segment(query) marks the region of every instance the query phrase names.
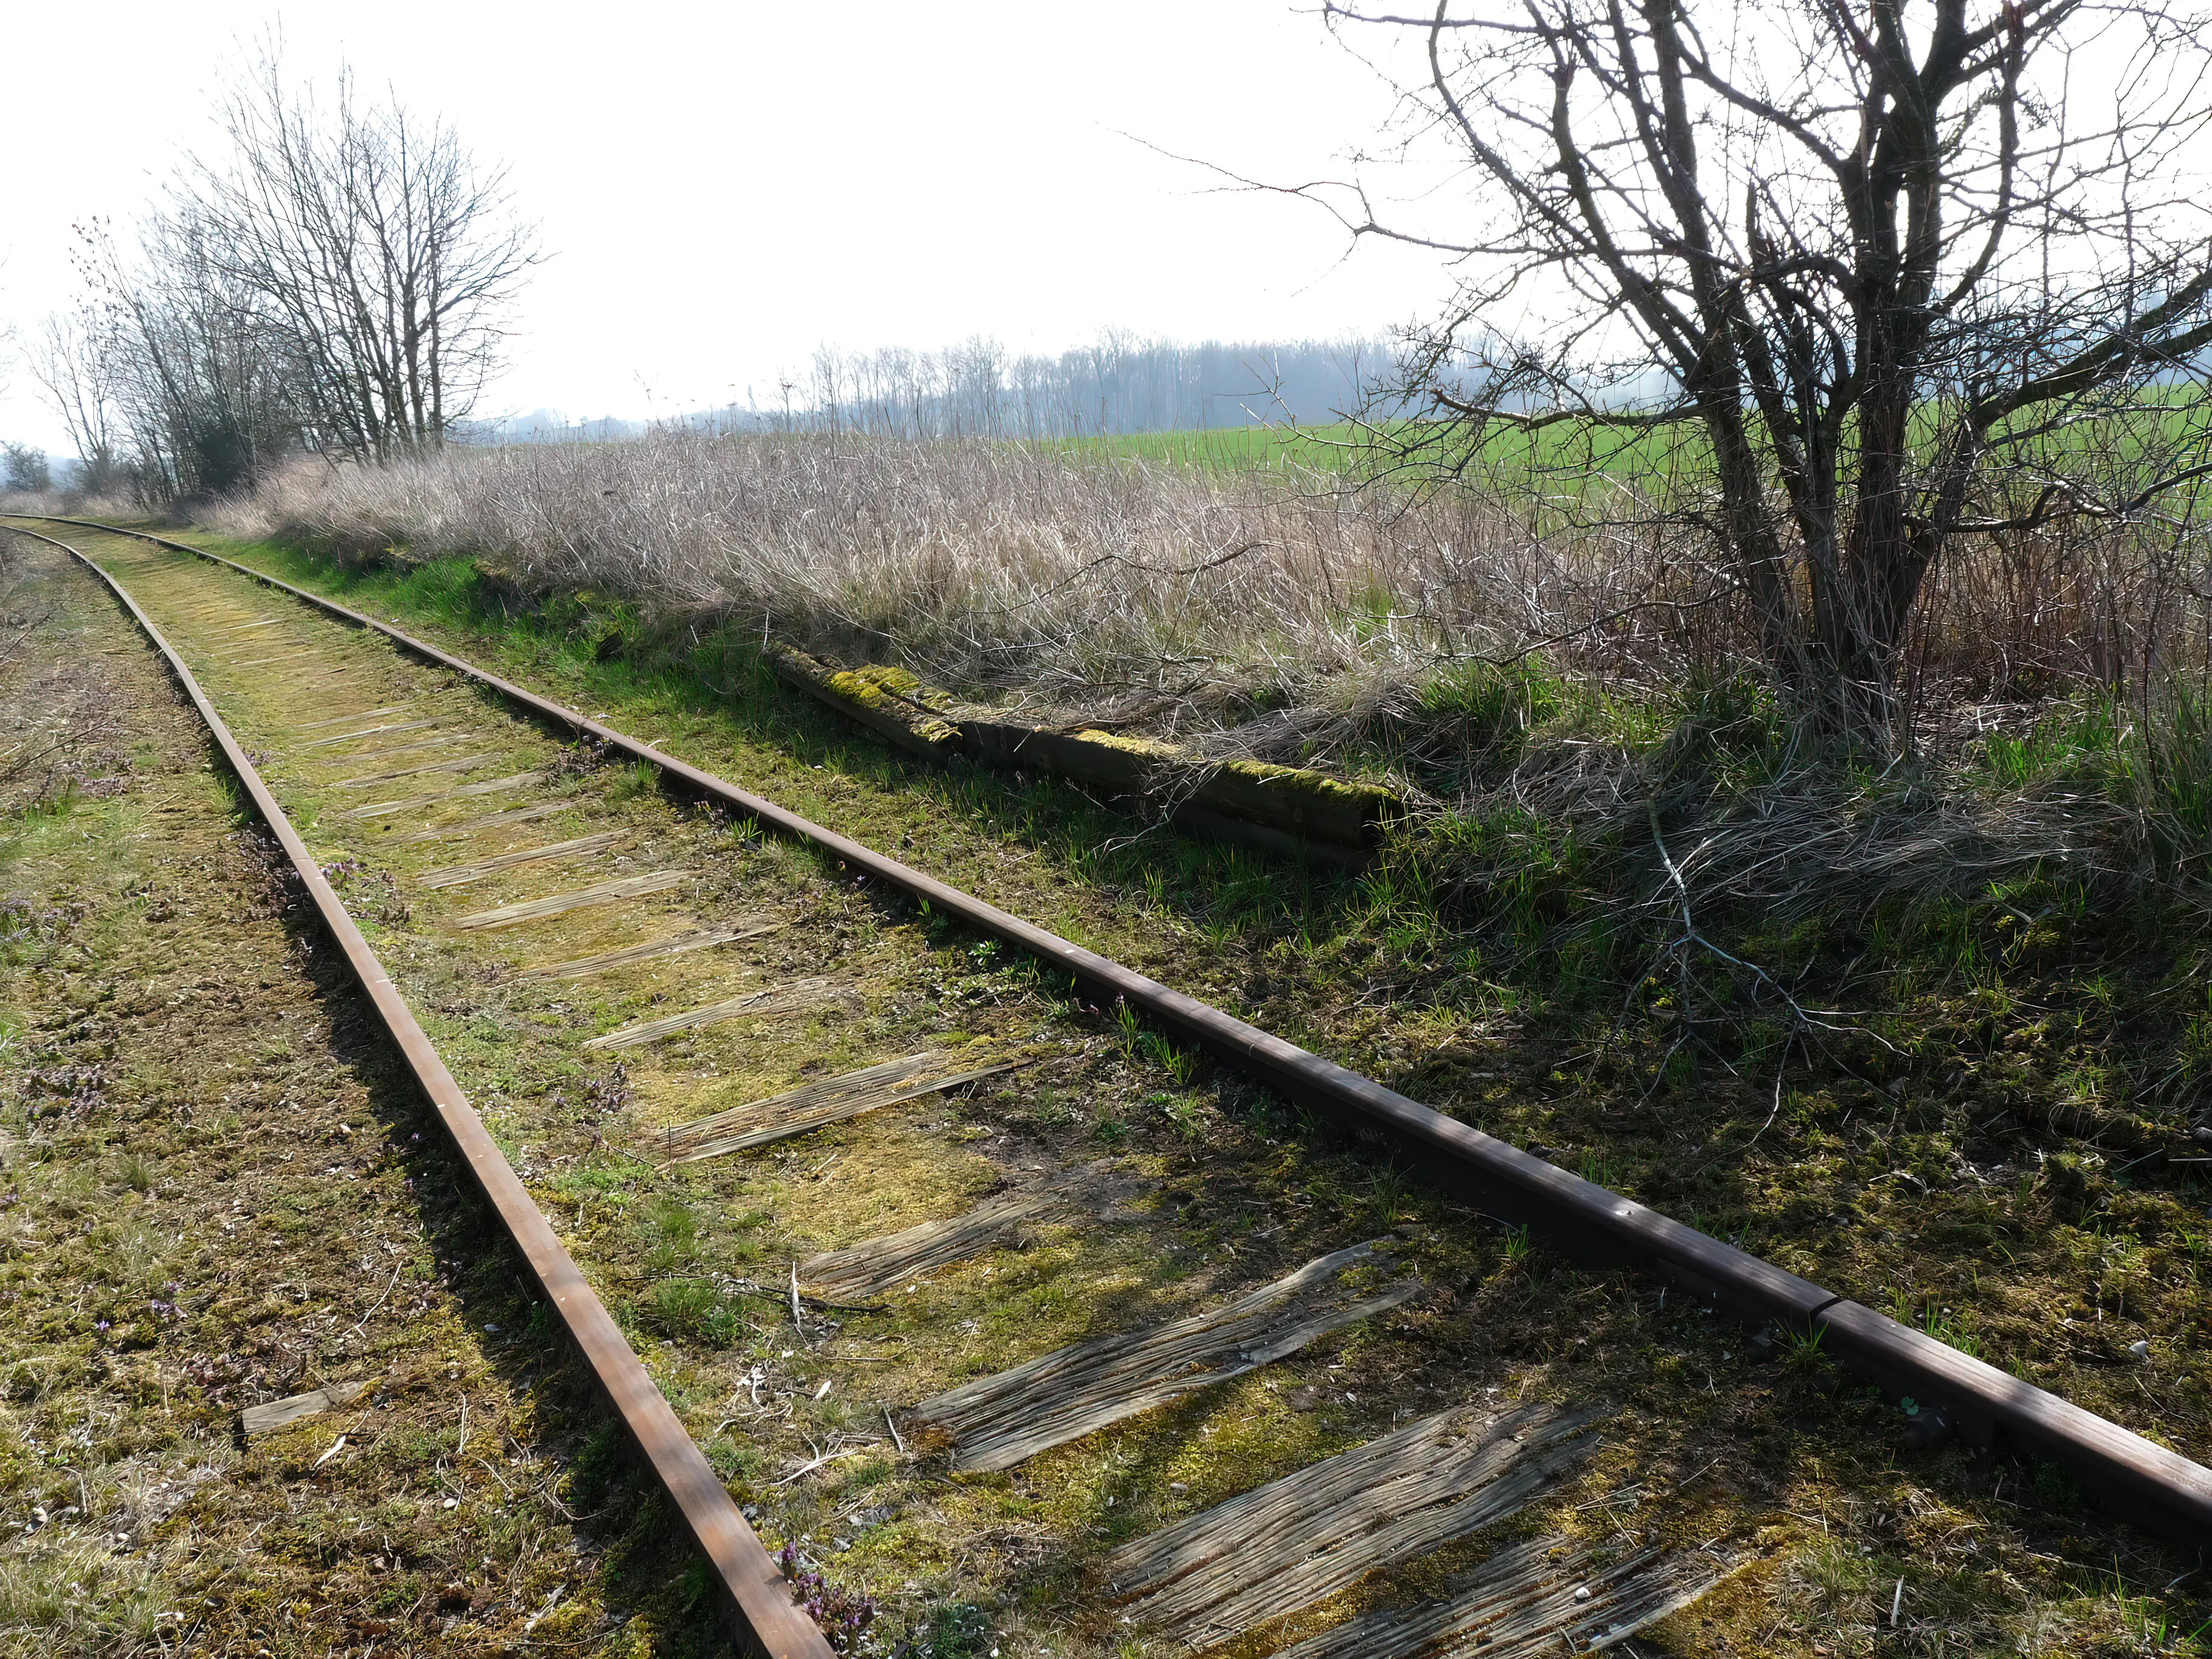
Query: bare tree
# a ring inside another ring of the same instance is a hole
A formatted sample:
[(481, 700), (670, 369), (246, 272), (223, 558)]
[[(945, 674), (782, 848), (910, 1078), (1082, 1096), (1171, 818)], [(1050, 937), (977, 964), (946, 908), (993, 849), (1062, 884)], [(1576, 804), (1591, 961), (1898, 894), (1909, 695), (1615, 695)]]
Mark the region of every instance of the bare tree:
[(71, 312), (45, 318), (28, 352), (28, 366), (48, 404), (60, 418), (78, 458), (76, 487), (88, 494), (101, 494), (121, 482), (116, 428), (117, 383), (113, 332), (89, 302)]
[(825, 343), (814, 354), (806, 385), (811, 407), (750, 419), (781, 429), (818, 429), (909, 439), (1020, 438), (1036, 440), (1247, 424), (1260, 410), (1276, 418), (1331, 422), (1358, 401), (1364, 356), (1373, 343), (1356, 340), (1178, 343), (1107, 329), (1096, 344), (1048, 357), (1030, 354), (1012, 357), (997, 340), (979, 336), (936, 352), (899, 348), (852, 354)]
[(286, 82), (277, 55), (269, 52), (221, 106), (228, 150), (185, 167), (173, 193), (210, 228), (226, 275), (253, 293), (285, 331), (299, 368), (308, 447), (380, 459), (442, 442), (450, 427), (470, 414), (485, 382), (500, 365), (510, 309), (521, 280), (538, 260), (534, 229), (513, 216), (502, 170), (482, 167), (446, 123), (416, 117), (394, 98), (364, 106), (343, 70), (328, 110)]
[(501, 173), (479, 167), (448, 125), (416, 118), (394, 100), (364, 106), (343, 72), (329, 110), (287, 84), (273, 51), (238, 82), (219, 110), (228, 146), (217, 157), (188, 160), (126, 250), (103, 223), (81, 227), (77, 262), (88, 295), (76, 313), (49, 320), (33, 353), (33, 370), (78, 447), (87, 489), (126, 480), (147, 499), (233, 490), (296, 451), (379, 459), (441, 444), (499, 365), (509, 307), (536, 255), (532, 228), (514, 220)]
[(1332, 27), (1387, 51), (1411, 46), (1420, 67), (1401, 73), (1411, 147), (1441, 135), (1480, 186), (1468, 219), (1437, 230), (1374, 209), (1364, 186), (1309, 186), (1353, 232), (1441, 248), (1459, 263), (1463, 285), (1449, 316), (1410, 335), (1401, 374), (1382, 390), (1398, 421), (1382, 424), (1407, 459), (1459, 473), (1494, 462), (1508, 432), (1556, 460), (1572, 434), (1666, 456), (1676, 476), (1664, 504), (1689, 519), (1749, 615), (1770, 671), (1856, 741), (1896, 742), (1895, 675), (1923, 582), (1960, 539), (2156, 512), (2176, 489), (2211, 473), (2201, 386), (2212, 329), (2212, 223), (2201, 152), (2211, 110), (2204, 21), (2153, 4), (2047, 0), (1522, 0), (1511, 5), (1439, 3), (1431, 15), (1401, 18), (1329, 7)]
[(222, 232), (190, 202), (179, 202), (142, 222), (134, 252), (126, 254), (102, 222), (81, 225), (77, 264), (88, 293), (84, 370), (112, 400), (132, 487), (146, 500), (222, 493), (244, 486), (301, 443), (302, 373), (287, 334), (261, 295), (239, 277), (227, 257)]
[(0, 445), (0, 487), (10, 491), (40, 493), (52, 487), (48, 459), (42, 450), (30, 444), (10, 441)]

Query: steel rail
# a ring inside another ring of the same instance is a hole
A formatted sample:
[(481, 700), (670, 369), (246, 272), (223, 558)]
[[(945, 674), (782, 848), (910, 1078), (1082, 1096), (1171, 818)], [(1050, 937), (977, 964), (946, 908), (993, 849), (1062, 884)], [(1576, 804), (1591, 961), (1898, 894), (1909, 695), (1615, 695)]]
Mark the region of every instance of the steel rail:
[(243, 564), (167, 537), (81, 520), (52, 520), (172, 548), (276, 589), (495, 691), (519, 708), (649, 764), (687, 792), (727, 804), (792, 839), (814, 845), (853, 871), (903, 891), (985, 934), (1017, 946), (1097, 993), (1123, 1000), (1175, 1034), (1296, 1102), (1327, 1110), (1409, 1156), (1414, 1174), (1509, 1222), (1528, 1224), (1565, 1254), (1589, 1264), (1639, 1267), (1692, 1291), (1753, 1328), (1773, 1325), (1819, 1340), (1827, 1358), (1896, 1398), (1909, 1397), (1972, 1445), (1999, 1443), (2063, 1467), (2115, 1511), (2146, 1529), (2201, 1547), (2212, 1540), (2212, 1470), (1864, 1306), (1681, 1224), (1048, 932), (551, 700), (502, 679), (397, 628)]
[(557, 1310), (588, 1366), (708, 1563), (722, 1591), (723, 1612), (743, 1645), (771, 1659), (831, 1659), (834, 1650), (816, 1624), (793, 1602), (786, 1580), (494, 1141), (295, 828), (181, 658), (118, 580), (82, 551), (50, 537), (8, 526), (73, 556), (98, 576), (148, 636), (190, 698), (264, 821), (276, 835), (331, 935), (548, 1302)]

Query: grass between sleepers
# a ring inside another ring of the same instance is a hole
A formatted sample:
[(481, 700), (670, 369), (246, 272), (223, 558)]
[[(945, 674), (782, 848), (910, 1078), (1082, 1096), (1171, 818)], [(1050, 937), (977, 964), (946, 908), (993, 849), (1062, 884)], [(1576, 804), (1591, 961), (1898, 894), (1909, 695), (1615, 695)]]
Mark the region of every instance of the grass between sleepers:
[[(1701, 935), (1768, 978), (1692, 945), (1668, 951), (1666, 921), (1626, 927), (1597, 901), (1639, 867), (1630, 838), (1503, 811), (1413, 825), (1367, 877), (1345, 881), (1134, 828), (1059, 785), (919, 769), (772, 684), (738, 627), (693, 635), (574, 595), (527, 606), (460, 561), (340, 573), (279, 548), (218, 549), (382, 615), (1045, 924), (1925, 1329), (2202, 1459), (2212, 1442), (2202, 1273), (2208, 1237), (2200, 1168), (2172, 1160), (2198, 1115), (2208, 1042), (2203, 934), (2190, 908), (2144, 890), (2118, 903), (2064, 872), (2030, 869), (1964, 896), (1698, 918)], [(1759, 1623), (1885, 1633), (1888, 1597), (1849, 1561), (1879, 1562), (1946, 1609), (1924, 1627), (2076, 1651), (2131, 1651), (2137, 1614), (2190, 1629), (2200, 1616), (2174, 1558), (2081, 1508), (2056, 1471), (1986, 1468), (1958, 1453), (1899, 1462), (1894, 1408), (1858, 1398), (1840, 1407), (1806, 1407), (1778, 1443), (1753, 1437), (1794, 1513), (1817, 1513), (1826, 1542), (1783, 1539)], [(1641, 710), (1650, 741), (1692, 751), (1708, 780), (1771, 767), (1781, 738), (1753, 697), (1716, 687), (1666, 718)], [(1989, 744), (1990, 787), (2098, 766), (2110, 743), (2065, 735)], [(1594, 1340), (1669, 1410), (1697, 1379), (1616, 1315), (1594, 1319)], [(1474, 684), (1447, 708), (1553, 707), (1522, 731), (1561, 716), (1555, 690)], [(1844, 1010), (1832, 1030), (1798, 1028), (1770, 985), (1789, 985), (1801, 1006)], [(1269, 1139), (1297, 1131), (1256, 1104)]]

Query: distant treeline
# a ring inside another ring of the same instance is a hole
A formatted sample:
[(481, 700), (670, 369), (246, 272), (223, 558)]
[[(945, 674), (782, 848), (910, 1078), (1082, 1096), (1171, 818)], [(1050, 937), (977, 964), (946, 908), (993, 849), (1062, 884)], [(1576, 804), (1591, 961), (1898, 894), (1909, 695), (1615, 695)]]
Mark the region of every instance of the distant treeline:
[[(979, 338), (939, 351), (888, 349), (862, 355), (821, 348), (805, 374), (778, 383), (769, 398), (687, 413), (665, 422), (713, 431), (854, 433), (908, 439), (1051, 439), (1241, 427), (1262, 422), (1326, 423), (1361, 407), (1366, 388), (1391, 362), (1390, 346), (1378, 340), (1178, 343), (1108, 331), (1093, 344), (1053, 356), (1013, 355), (996, 341)], [(479, 442), (603, 441), (641, 435), (651, 423), (608, 417), (574, 423), (542, 410), (509, 420), (479, 423), (468, 431)]]

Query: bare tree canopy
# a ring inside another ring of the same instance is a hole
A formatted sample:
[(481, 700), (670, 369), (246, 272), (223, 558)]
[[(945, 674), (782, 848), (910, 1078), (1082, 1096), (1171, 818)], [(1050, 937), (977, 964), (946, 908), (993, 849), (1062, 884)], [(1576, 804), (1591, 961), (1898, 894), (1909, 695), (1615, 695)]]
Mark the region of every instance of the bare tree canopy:
[(81, 227), (78, 263), (88, 297), (76, 313), (49, 319), (33, 350), (33, 372), (76, 443), (88, 489), (126, 478), (147, 498), (234, 490), (295, 452), (378, 460), (441, 444), (499, 367), (510, 307), (537, 255), (532, 228), (514, 216), (501, 172), (480, 166), (445, 123), (416, 117), (395, 99), (365, 104), (343, 70), (328, 106), (288, 82), (273, 51), (240, 78), (217, 107), (224, 144), (185, 163), (126, 246), (102, 222)]
[(116, 485), (118, 459), (116, 431), (116, 373), (111, 356), (112, 336), (95, 307), (88, 304), (74, 313), (51, 315), (42, 321), (27, 354), (30, 374), (60, 419), (79, 459), (78, 483), (89, 493), (102, 493)]
[[(94, 300), (90, 310), (95, 333), (78, 361), (111, 394), (130, 450), (131, 471), (142, 494), (152, 498), (222, 492), (245, 486), (300, 441), (300, 374), (268, 307), (226, 258), (220, 230), (190, 204), (182, 204), (142, 223), (134, 261), (100, 224), (80, 227), (79, 265)], [(80, 452), (88, 466), (96, 464), (97, 452)]]
[(228, 143), (221, 154), (189, 163), (174, 187), (178, 205), (210, 224), (228, 271), (266, 304), (299, 366), (308, 446), (380, 458), (441, 441), (453, 422), (466, 416), (500, 360), (508, 312), (520, 282), (537, 259), (533, 228), (513, 218), (501, 171), (481, 168), (447, 124), (412, 115), (396, 98), (364, 106), (343, 70), (326, 110), (310, 90), (293, 90), (272, 52), (230, 92), (220, 112)]
[(1517, 431), (1540, 447), (1577, 432), (1666, 457), (1676, 481), (1662, 504), (1692, 520), (1753, 623), (1770, 671), (1856, 738), (1891, 742), (1897, 661), (1929, 572), (1962, 538), (2025, 533), (2063, 522), (2193, 509), (2192, 483), (2210, 475), (2203, 381), (2212, 332), (2212, 223), (2202, 149), (2211, 111), (2205, 22), (2152, 4), (2094, 5), (2075, 0), (1543, 0), (1468, 8), (1442, 0), (1432, 15), (1399, 18), (1330, 7), (1331, 25), (1363, 45), (1414, 45), (1423, 69), (1406, 76), (1410, 144), (1443, 135), (1478, 183), (1476, 222), (1437, 230), (1374, 212), (1364, 190), (1313, 186), (1353, 231), (1446, 250), (1464, 274), (1452, 314), (1412, 336), (1392, 407), (1431, 416), (1394, 428), (1407, 455), (1462, 471)]

